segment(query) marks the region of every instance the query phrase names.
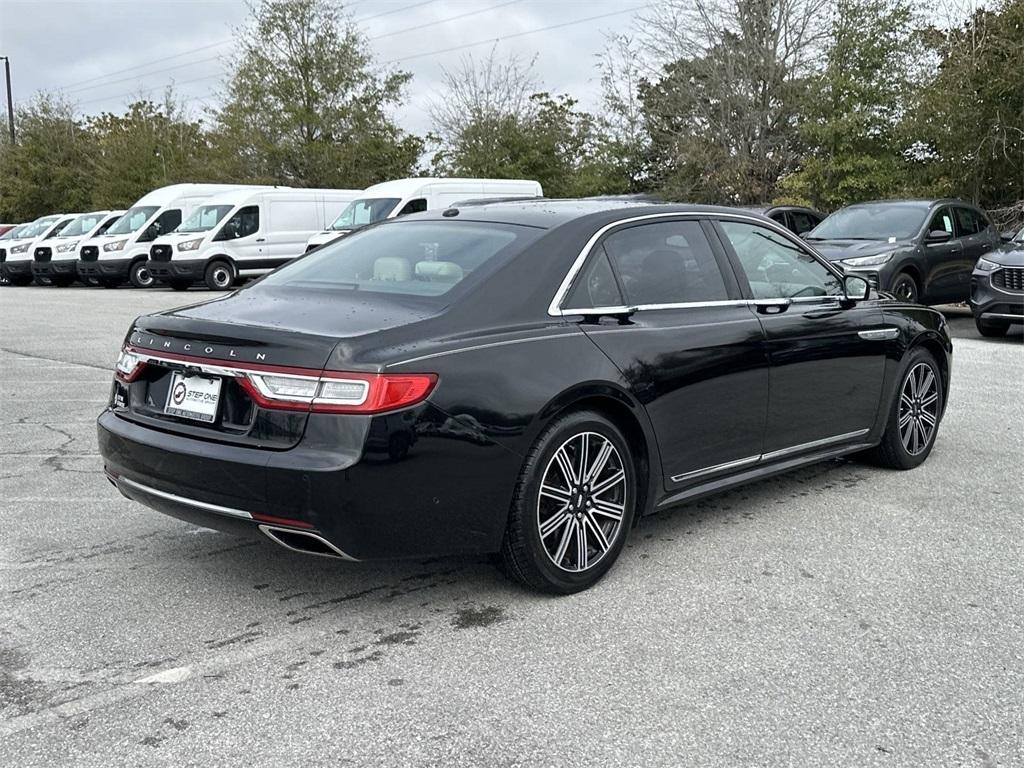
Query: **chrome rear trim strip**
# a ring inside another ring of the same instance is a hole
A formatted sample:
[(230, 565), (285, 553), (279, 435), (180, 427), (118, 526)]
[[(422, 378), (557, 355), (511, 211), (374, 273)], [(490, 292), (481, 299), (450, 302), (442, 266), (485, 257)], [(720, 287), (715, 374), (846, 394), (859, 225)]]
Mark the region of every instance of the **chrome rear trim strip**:
[(762, 457), (759, 455), (749, 457), (712, 466), (692, 471), (671, 477), (671, 482), (681, 482), (717, 472), (737, 468), (758, 462)]
[(116, 481), (119, 487), (124, 486), (142, 493), (158, 497), (173, 502), (205, 511), (236, 518), (252, 520), (252, 515), (247, 511), (222, 506), (196, 500), (159, 490), (128, 479), (120, 476)]
[(996, 313), (987, 312), (982, 314), (980, 318), (984, 319), (993, 318), (1015, 320), (1022, 322), (1024, 322), (1024, 315), (1020, 314)]

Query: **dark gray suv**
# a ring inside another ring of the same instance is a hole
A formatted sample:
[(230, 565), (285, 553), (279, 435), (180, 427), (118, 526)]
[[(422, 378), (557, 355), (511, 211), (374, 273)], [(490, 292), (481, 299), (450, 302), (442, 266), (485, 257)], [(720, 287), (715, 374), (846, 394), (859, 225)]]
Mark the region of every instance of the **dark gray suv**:
[(833, 213), (804, 237), (829, 260), (840, 264), (845, 271), (863, 276), (879, 289), (911, 302), (933, 304), (968, 300), (972, 270), (979, 257), (999, 245), (1000, 237), (985, 213), (977, 207), (958, 199), (876, 201), (849, 206)]

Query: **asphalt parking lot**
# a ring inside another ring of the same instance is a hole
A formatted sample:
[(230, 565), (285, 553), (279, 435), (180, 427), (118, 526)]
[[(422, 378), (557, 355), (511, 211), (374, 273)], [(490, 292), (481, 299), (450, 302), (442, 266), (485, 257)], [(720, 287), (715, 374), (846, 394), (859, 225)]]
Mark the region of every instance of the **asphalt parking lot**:
[(103, 478), (93, 422), (107, 399), (111, 367), (127, 325), (138, 314), (210, 297), (207, 292), (0, 288), (0, 681), (0, 766), (311, 765), (1024, 766), (1024, 345), (1019, 327), (1005, 340), (980, 339), (966, 309), (949, 310), (956, 343), (950, 406), (929, 462), (911, 473), (896, 473), (845, 460), (806, 469), (645, 520), (614, 569), (595, 589), (567, 599), (535, 596), (508, 582), (483, 559), (349, 564), (310, 557), (188, 526), (123, 499)]

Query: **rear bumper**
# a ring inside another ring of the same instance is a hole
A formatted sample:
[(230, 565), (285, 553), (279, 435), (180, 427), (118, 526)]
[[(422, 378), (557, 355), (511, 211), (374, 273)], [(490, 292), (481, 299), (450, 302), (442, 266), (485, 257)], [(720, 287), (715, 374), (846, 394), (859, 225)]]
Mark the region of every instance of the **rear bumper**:
[(124, 278), (128, 276), (132, 259), (120, 259), (88, 261), (78, 260), (76, 264), (76, 273), (82, 277), (111, 277)]
[(195, 260), (147, 261), (147, 269), (154, 278), (161, 279), (185, 279), (198, 280), (204, 278), (205, 260)]
[[(433, 426), (444, 422), (445, 416), (428, 404), (409, 411), (372, 417), (311, 414), (302, 441), (290, 450), (270, 450), (212, 442), (142, 426), (105, 409), (98, 419), (99, 446), (107, 475), (125, 495), (153, 509), (197, 525), (243, 535), (262, 536), (260, 524), (315, 533), (350, 559), (376, 559), (493, 552), (499, 550), (513, 488), (521, 459), (500, 446), (447, 436)], [(386, 434), (404, 435), (401, 451), (388, 453)]]

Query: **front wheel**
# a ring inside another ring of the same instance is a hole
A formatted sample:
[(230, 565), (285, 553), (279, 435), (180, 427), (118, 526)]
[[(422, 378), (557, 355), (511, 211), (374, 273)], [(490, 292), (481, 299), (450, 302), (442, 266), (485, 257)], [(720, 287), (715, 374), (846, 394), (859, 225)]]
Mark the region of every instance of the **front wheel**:
[(900, 381), (900, 387), (890, 413), (881, 443), (870, 454), (876, 463), (889, 468), (905, 470), (915, 468), (925, 461), (933, 448), (943, 408), (944, 396), (941, 374), (934, 358), (927, 350), (919, 348), (911, 352)]
[(912, 275), (907, 272), (900, 272), (893, 281), (891, 293), (901, 300), (911, 303), (918, 303), (920, 294), (918, 285), (916, 280)]
[(235, 274), (231, 265), (224, 261), (219, 260), (211, 263), (207, 266), (205, 273), (205, 283), (210, 290), (227, 290), (232, 287), (235, 279)]
[(1005, 336), (1009, 329), (1009, 322), (989, 321), (976, 316), (975, 321), (978, 332), (985, 337), (1000, 337)]
[(543, 432), (527, 456), (514, 496), (502, 550), (504, 567), (512, 577), (532, 588), (558, 594), (571, 594), (591, 587), (610, 569), (621, 552), (636, 512), (637, 474), (631, 449), (619, 428), (601, 414), (591, 411), (579, 411), (560, 417)]
[(146, 262), (140, 260), (132, 264), (129, 273), (129, 280), (132, 285), (137, 288), (147, 288), (152, 287), (155, 283), (155, 279), (149, 271)]
[(185, 279), (170, 279), (165, 281), (174, 291), (187, 291), (191, 285), (192, 281)]

